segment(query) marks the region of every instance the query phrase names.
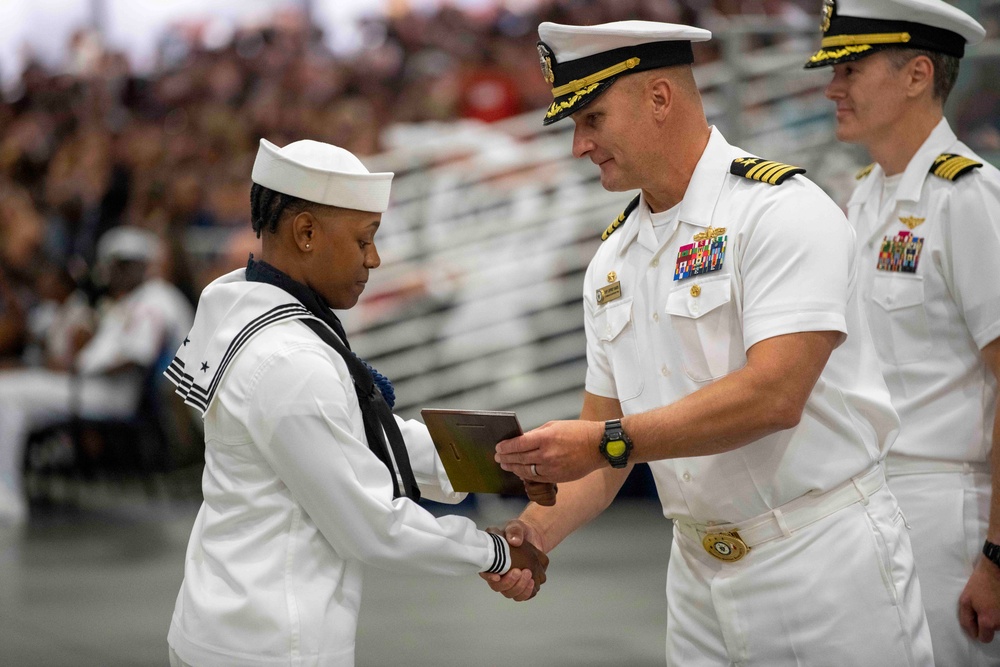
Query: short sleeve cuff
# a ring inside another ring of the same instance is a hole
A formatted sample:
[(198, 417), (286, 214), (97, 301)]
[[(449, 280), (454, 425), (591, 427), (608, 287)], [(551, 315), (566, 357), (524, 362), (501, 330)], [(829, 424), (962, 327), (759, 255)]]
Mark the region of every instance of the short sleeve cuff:
[(613, 383), (594, 375), (588, 371), (585, 381), (585, 389), (588, 393), (609, 398), (617, 398), (617, 390)]
[(794, 313), (774, 314), (764, 317), (746, 318), (744, 322), (744, 342), (746, 351), (757, 343), (776, 336), (798, 333), (817, 331), (836, 331), (847, 334), (846, 318), (841, 313), (800, 311)]
[(980, 332), (974, 334), (974, 339), (977, 347), (981, 350), (998, 338), (1000, 338), (1000, 321), (997, 321)]

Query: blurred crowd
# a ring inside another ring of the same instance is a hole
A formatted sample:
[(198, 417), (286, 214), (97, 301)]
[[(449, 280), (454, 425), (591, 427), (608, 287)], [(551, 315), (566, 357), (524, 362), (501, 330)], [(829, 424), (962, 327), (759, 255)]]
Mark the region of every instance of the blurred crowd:
[[(363, 157), (381, 151), (384, 129), (393, 125), (470, 118), (490, 122), (547, 105), (550, 91), (537, 70), (536, 27), (543, 20), (581, 24), (633, 18), (709, 25), (739, 12), (768, 14), (802, 27), (815, 18), (792, 0), (614, 0), (551, 0), (519, 14), (502, 8), (468, 13), (446, 6), (432, 12), (397, 11), (387, 17), (363, 22), (364, 46), (351, 56), (335, 55), (324, 46), (323, 36), (298, 13), (279, 13), (265, 25), (241, 28), (227, 44), (208, 47), (199, 25), (187, 23), (165, 34), (158, 48), (160, 64), (153, 75), (135, 76), (124, 55), (104, 47), (97, 35), (84, 29), (73, 36), (66, 65), (56, 72), (29, 61), (17, 91), (0, 105), (0, 364), (22, 364), (37, 358), (37, 335), (30, 323), (32, 311), (56, 298), (52, 291), (88, 287), (93, 297), (101, 290), (92, 275), (98, 238), (111, 227), (131, 225), (153, 231), (168, 248), (159, 270), (191, 300), (214, 277), (243, 263), (255, 240), (247, 232), (249, 173), (260, 136), (280, 145), (306, 137), (339, 145)], [(226, 246), (214, 253), (217, 261), (192, 265), (184, 242), (192, 227), (233, 231)], [(714, 46), (701, 46), (700, 61), (715, 59)]]
[[(363, 48), (349, 56), (332, 54), (320, 33), (298, 13), (280, 13), (266, 24), (240, 28), (226, 44), (209, 46), (200, 26), (188, 23), (167, 33), (158, 48), (160, 64), (153, 75), (134, 75), (125, 56), (104, 47), (96, 34), (84, 30), (73, 36), (68, 62), (57, 72), (29, 62), (16, 92), (0, 103), (0, 365), (37, 363), (40, 329), (32, 317), (80, 287), (94, 304), (102, 288), (92, 271), (98, 239), (108, 230), (126, 224), (154, 232), (167, 248), (156, 270), (194, 303), (201, 288), (214, 277), (243, 264), (256, 241), (248, 231), (250, 170), (260, 136), (280, 145), (306, 138), (332, 143), (365, 157), (384, 149), (385, 128), (401, 124), (469, 119), (491, 122), (548, 105), (551, 91), (538, 72), (536, 27), (540, 21), (587, 24), (632, 18), (695, 24), (712, 29), (736, 15), (765, 15), (792, 28), (810, 30), (818, 25), (819, 3), (808, 0), (542, 0), (519, 12), (498, 7), (469, 13), (448, 6), (425, 12), (399, 10), (362, 24)], [(984, 142), (1000, 144), (1000, 94), (994, 92), (988, 104), (976, 104), (970, 114)], [(184, 243), (194, 228), (223, 231), (212, 261), (193, 263)], [(696, 43), (700, 64), (717, 58), (718, 42)]]

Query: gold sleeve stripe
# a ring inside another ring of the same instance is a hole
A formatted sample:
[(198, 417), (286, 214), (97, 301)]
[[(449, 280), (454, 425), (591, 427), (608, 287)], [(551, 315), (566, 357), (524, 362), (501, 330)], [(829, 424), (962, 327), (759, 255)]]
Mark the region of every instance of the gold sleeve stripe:
[(775, 162), (766, 160), (751, 168), (746, 174), (747, 178), (758, 180), (763, 180), (758, 176), (762, 171), (768, 169), (776, 164)]
[(773, 185), (779, 185), (789, 178), (800, 173), (805, 173), (806, 169), (783, 163), (749, 156), (735, 159), (730, 168), (731, 174)]
[(603, 70), (599, 71), (584, 78), (575, 80), (561, 86), (552, 89), (552, 96), (556, 98), (569, 93), (578, 91), (629, 69), (636, 67), (640, 62), (640, 57), (633, 57)]
[(976, 168), (983, 167), (982, 163), (976, 161), (962, 156), (949, 154), (941, 154), (935, 162), (930, 171), (935, 175), (950, 181), (955, 180)]
[(797, 169), (795, 166), (785, 165), (778, 171), (772, 174), (771, 175), (767, 182), (773, 185), (778, 184), (779, 180), (790, 171)]
[(864, 34), (839, 35), (822, 38), (821, 45), (822, 48), (863, 45), (908, 43), (911, 39), (911, 35), (905, 31), (900, 33), (886, 33)]
[(636, 195), (630, 202), (623, 212), (618, 216), (612, 224), (608, 226), (601, 236), (602, 241), (606, 241), (619, 227), (623, 225), (626, 220), (632, 212), (638, 205), (640, 199), (640, 195)]

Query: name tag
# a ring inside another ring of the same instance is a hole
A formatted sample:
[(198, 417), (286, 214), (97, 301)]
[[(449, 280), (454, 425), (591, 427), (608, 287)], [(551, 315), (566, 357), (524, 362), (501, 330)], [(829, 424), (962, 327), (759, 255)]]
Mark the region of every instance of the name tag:
[(622, 295), (620, 281), (616, 281), (608, 285), (597, 290), (596, 291), (596, 300), (598, 304), (602, 304), (619, 299)]

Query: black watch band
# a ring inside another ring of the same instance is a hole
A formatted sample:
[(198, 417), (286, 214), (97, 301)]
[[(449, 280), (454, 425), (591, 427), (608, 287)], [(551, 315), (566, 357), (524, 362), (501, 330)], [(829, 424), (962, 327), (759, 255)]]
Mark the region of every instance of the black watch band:
[(630, 453), (632, 449), (632, 442), (623, 429), (619, 418), (605, 421), (605, 427), (599, 450), (613, 468), (623, 468), (627, 466)]
[(999, 567), (1000, 567), (1000, 545), (993, 543), (986, 539), (982, 552), (986, 558)]

